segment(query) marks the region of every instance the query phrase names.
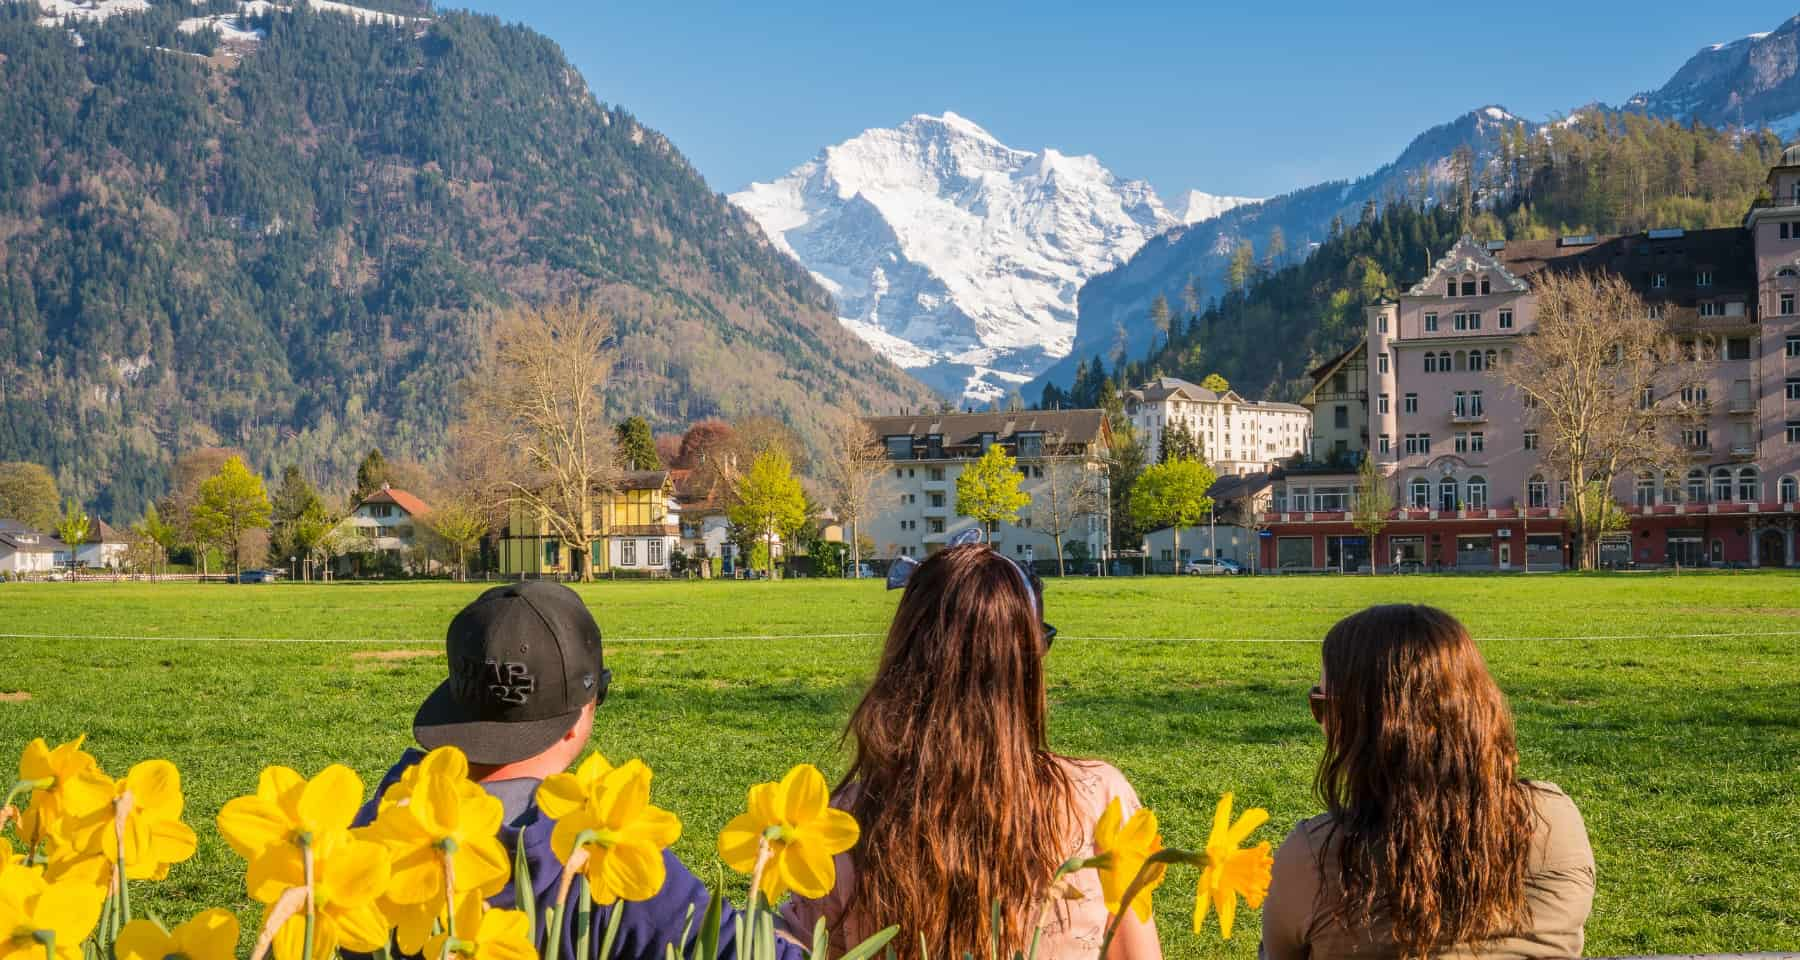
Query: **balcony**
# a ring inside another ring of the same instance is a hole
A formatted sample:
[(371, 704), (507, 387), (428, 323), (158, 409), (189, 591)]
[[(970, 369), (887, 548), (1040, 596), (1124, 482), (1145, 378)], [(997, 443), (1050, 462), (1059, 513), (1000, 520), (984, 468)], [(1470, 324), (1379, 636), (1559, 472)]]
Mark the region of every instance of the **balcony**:
[(1712, 454), (1712, 449), (1709, 443), (1683, 445), (1682, 449), (1686, 457), (1691, 460), (1702, 461), (1710, 459)]
[(1757, 402), (1755, 397), (1751, 394), (1747, 382), (1739, 385), (1742, 389), (1734, 389), (1727, 402), (1727, 412), (1734, 415), (1754, 414), (1757, 412)]
[(1487, 422), (1488, 418), (1484, 410), (1470, 410), (1456, 411), (1452, 410), (1450, 419), (1453, 424), (1479, 424)]
[(1753, 460), (1756, 456), (1756, 445), (1752, 443), (1734, 443), (1730, 448), (1729, 454), (1732, 459), (1740, 461)]
[(928, 505), (922, 508), (922, 516), (929, 518), (947, 518), (950, 514), (950, 508), (946, 505)]

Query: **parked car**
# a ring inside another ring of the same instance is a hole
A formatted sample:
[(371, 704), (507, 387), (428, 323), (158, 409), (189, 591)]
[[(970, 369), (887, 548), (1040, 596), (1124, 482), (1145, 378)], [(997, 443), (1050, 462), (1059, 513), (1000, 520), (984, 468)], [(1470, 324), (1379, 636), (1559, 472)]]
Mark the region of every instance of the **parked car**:
[(272, 583), (279, 577), (275, 571), (263, 569), (252, 569), (242, 571), (227, 580), (233, 583), (251, 584)]
[(1233, 561), (1223, 559), (1199, 558), (1187, 561), (1183, 568), (1183, 573), (1187, 575), (1234, 575), (1241, 572), (1241, 567)]

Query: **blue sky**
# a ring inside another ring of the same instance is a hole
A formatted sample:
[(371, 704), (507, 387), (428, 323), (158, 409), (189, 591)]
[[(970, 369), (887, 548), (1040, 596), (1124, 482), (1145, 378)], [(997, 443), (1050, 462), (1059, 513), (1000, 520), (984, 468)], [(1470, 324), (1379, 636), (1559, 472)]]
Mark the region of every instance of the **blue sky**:
[(1662, 82), (1703, 45), (1773, 29), (1800, 11), (1797, 0), (1742, 0), (1700, 4), (1662, 0), (1528, 0), (1497, 6), (1442, 3), (1367, 4), (1294, 0), (1282, 4), (1105, 2), (986, 4), (976, 2), (720, 3), (679, 0), (442, 0), (526, 23), (559, 42), (602, 100), (623, 106), (668, 135), (722, 193), (775, 176), (868, 127), (891, 126), (916, 113), (961, 112), (1014, 147), (1094, 154), (1121, 176), (1148, 179), (1166, 197), (1192, 187), (1215, 193), (1269, 195), (1329, 178), (1357, 176), (1391, 160), (1416, 133), (1490, 102), (1535, 119), (1595, 100), (1615, 103)]

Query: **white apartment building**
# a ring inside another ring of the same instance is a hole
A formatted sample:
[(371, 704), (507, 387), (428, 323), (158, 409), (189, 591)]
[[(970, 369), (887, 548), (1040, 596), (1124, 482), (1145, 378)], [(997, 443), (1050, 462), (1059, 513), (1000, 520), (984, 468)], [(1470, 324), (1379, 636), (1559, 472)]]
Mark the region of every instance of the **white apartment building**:
[(1080, 555), (1098, 560), (1109, 535), (1107, 463), (1111, 453), (1111, 433), (1103, 410), (1080, 410), (926, 414), (867, 418), (866, 422), (884, 444), (891, 467), (876, 488), (876, 508), (862, 531), (874, 541), (877, 558), (922, 557), (939, 549), (954, 534), (977, 523), (955, 511), (957, 477), (996, 444), (1012, 453), (1024, 478), (1019, 487), (1033, 498), (1016, 523), (1002, 524), (992, 537), (993, 546), (1018, 560), (1042, 563), (1056, 560), (1057, 527), (1071, 565)]
[(1160, 463), (1164, 433), (1176, 425), (1184, 426), (1195, 439), (1203, 459), (1221, 476), (1260, 473), (1273, 468), (1277, 462), (1310, 451), (1312, 434), (1312, 412), (1297, 404), (1246, 400), (1234, 391), (1216, 392), (1177, 378), (1163, 377), (1126, 392), (1123, 397), (1127, 412), (1150, 460)]

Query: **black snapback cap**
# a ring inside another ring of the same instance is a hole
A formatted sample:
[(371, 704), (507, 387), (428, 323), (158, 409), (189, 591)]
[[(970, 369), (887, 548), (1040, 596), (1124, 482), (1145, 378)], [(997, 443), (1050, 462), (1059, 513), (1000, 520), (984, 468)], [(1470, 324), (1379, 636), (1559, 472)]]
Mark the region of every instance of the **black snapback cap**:
[(416, 713), (413, 729), (416, 740), (429, 750), (448, 745), (460, 748), (472, 763), (491, 766), (523, 760), (546, 750), (567, 733), (589, 701), (603, 701), (611, 678), (604, 666), (600, 629), (580, 597), (566, 586), (548, 581), (529, 581), (491, 588), (457, 614), (447, 630), (448, 679), (429, 695)]

